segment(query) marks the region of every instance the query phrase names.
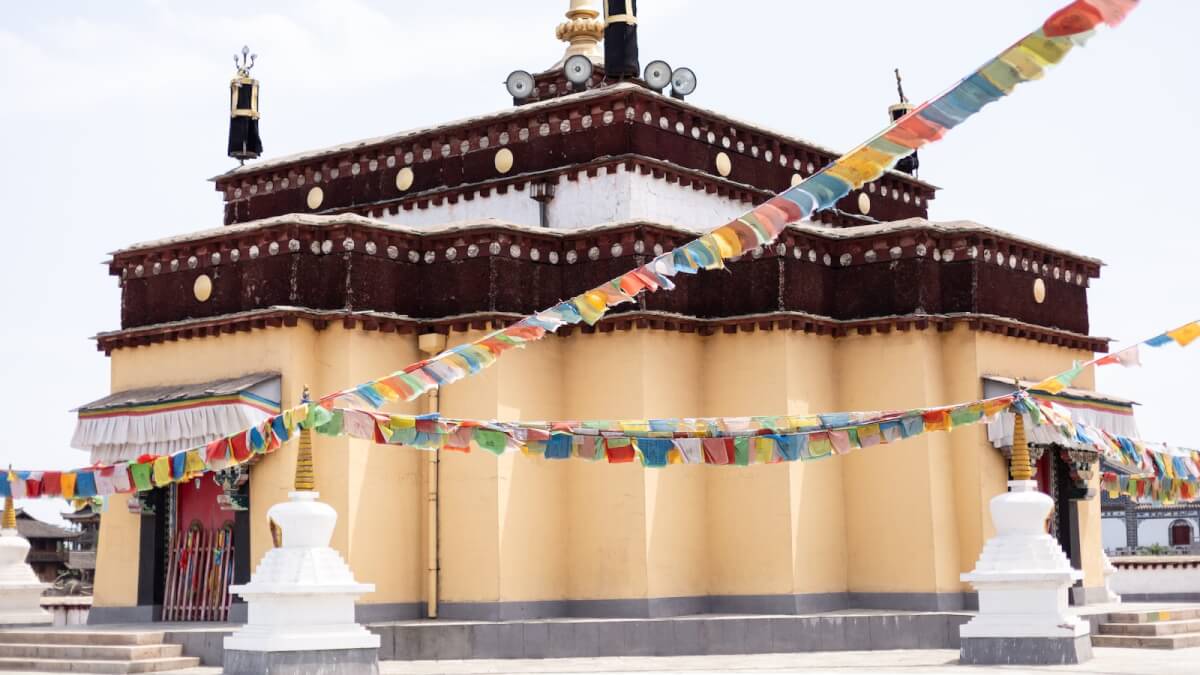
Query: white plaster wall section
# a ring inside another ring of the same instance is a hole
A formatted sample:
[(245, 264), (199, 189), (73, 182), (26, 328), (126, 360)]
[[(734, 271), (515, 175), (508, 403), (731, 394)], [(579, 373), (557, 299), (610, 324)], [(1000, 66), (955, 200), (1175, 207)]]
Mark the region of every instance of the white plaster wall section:
[(575, 180), (559, 179), (554, 200), (550, 204), (548, 215), (551, 228), (576, 229), (606, 222), (639, 220), (679, 226), (696, 232), (712, 229), (747, 211), (751, 205), (681, 185), (635, 171), (627, 171), (623, 164), (613, 173), (601, 173), (594, 177), (582, 175)]
[(557, 229), (575, 229), (608, 222), (626, 221), (633, 218), (630, 200), (630, 187), (627, 174), (622, 165), (616, 173), (609, 174), (603, 171), (593, 178), (583, 174), (573, 181), (561, 176), (557, 184), (554, 199), (549, 203), (547, 216), (550, 227)]
[(1138, 543), (1139, 547), (1143, 547), (1157, 544), (1165, 546), (1169, 546), (1169, 526), (1176, 519), (1146, 519), (1138, 522), (1137, 530), (1138, 534)]
[(527, 188), (519, 191), (511, 187), (506, 194), (493, 193), (488, 197), (477, 196), (472, 200), (459, 199), (454, 205), (444, 201), (440, 206), (430, 206), (424, 209), (401, 210), (395, 214), (386, 214), (378, 219), (385, 222), (416, 227), (438, 225), (447, 223), (480, 220), (488, 218), (494, 218), (501, 221), (536, 227), (540, 224), (539, 204), (531, 199)]
[(1118, 518), (1102, 518), (1102, 546), (1106, 551), (1110, 551), (1127, 546), (1127, 535), (1124, 517)]
[[(750, 204), (687, 187), (635, 171), (627, 171), (622, 164), (614, 173), (600, 172), (595, 178), (582, 174), (575, 180), (559, 177), (554, 198), (549, 204), (547, 214), (550, 226), (557, 229), (576, 229), (604, 223), (637, 220), (674, 225), (696, 231), (706, 231), (723, 224), (749, 210)], [(540, 225), (539, 204), (530, 198), (528, 188), (519, 191), (514, 188), (503, 194), (493, 192), (487, 197), (477, 196), (472, 200), (460, 199), (457, 203), (402, 210), (394, 215), (388, 214), (378, 219), (386, 222), (417, 227), (490, 218), (535, 227)]]
[(1112, 591), (1120, 595), (1133, 594), (1200, 593), (1200, 564), (1193, 563), (1183, 567), (1145, 568), (1135, 569), (1118, 566), (1110, 581)]
[(674, 183), (635, 172), (630, 174), (632, 210), (630, 217), (675, 225), (697, 231), (707, 231), (724, 224), (750, 210), (754, 205)]

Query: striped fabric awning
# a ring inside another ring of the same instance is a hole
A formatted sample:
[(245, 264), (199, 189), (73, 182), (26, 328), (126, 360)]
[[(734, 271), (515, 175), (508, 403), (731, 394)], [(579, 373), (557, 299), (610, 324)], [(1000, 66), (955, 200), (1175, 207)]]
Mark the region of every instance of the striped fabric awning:
[[(989, 376), (984, 378), (984, 396), (1002, 395), (1016, 390), (1016, 384), (1029, 389), (1030, 395), (1037, 399), (1052, 402), (1070, 413), (1073, 420), (1096, 427), (1112, 434), (1133, 438), (1140, 438), (1134, 416), (1134, 401), (1092, 391), (1068, 388), (1056, 394), (1040, 391), (1035, 388), (1037, 383), (1000, 377)], [(987, 424), (988, 440), (997, 448), (1011, 446), (1014, 423), (1013, 414), (1005, 412)], [(1043, 445), (1054, 444), (1065, 445), (1063, 437), (1054, 427), (1026, 425), (1029, 443)], [(1080, 446), (1092, 450), (1091, 446)]]
[(275, 372), (261, 372), (232, 378), (192, 384), (134, 389), (115, 393), (77, 408), (78, 420), (71, 446), (91, 453), (91, 462), (109, 463), (132, 460), (142, 455), (163, 455), (203, 445), (215, 439), (258, 424), (280, 410), (280, 374)]

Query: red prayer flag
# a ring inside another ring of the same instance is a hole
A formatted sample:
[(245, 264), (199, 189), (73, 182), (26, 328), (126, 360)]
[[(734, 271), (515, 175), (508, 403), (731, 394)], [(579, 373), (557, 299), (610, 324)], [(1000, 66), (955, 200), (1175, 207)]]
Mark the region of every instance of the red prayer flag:
[(222, 438), (209, 443), (206, 447), (206, 459), (209, 461), (217, 461), (225, 459), (228, 455), (229, 439)]
[(48, 471), (43, 474), (42, 482), (43, 494), (47, 496), (57, 496), (61, 495), (61, 472), (55, 471)]
[(248, 445), (245, 433), (239, 433), (230, 439), (230, 444), (235, 460), (240, 463), (246, 461), (252, 456), (252, 452)]
[(632, 443), (622, 447), (611, 447), (606, 444), (606, 452), (608, 463), (632, 463), (636, 456), (635, 448)]
[(1078, 0), (1074, 3), (1057, 11), (1047, 19), (1043, 26), (1043, 31), (1046, 36), (1051, 38), (1087, 32), (1095, 28), (1104, 19), (1099, 10), (1084, 0)]

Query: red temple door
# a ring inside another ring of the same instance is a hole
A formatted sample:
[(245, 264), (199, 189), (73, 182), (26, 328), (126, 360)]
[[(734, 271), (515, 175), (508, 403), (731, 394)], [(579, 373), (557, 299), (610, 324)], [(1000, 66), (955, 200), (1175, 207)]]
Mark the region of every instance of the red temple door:
[(221, 509), (217, 500), (223, 489), (209, 476), (176, 485), (175, 527), (171, 535), (162, 620), (167, 621), (227, 621), (232, 598), (229, 590), (234, 568), (234, 515)]
[(1191, 527), (1186, 521), (1176, 521), (1171, 524), (1169, 535), (1170, 546), (1189, 546), (1192, 542), (1192, 534)]
[[(1054, 498), (1051, 452), (1043, 452), (1035, 463), (1035, 480), (1039, 491)], [(1057, 503), (1054, 508), (1048, 516), (1046, 524), (1047, 532), (1057, 537)]]

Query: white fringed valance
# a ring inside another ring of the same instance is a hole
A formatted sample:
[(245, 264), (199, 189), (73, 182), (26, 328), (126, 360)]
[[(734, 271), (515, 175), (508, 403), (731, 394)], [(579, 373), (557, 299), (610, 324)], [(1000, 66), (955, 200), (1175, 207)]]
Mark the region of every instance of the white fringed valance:
[(79, 417), (71, 446), (89, 452), (93, 463), (110, 463), (133, 460), (142, 455), (162, 455), (202, 446), (216, 439), (261, 423), (279, 411), (280, 378), (277, 373), (260, 373), (237, 378), (182, 386), (149, 388), (120, 392), (78, 408)]
[[(1068, 389), (1056, 396), (1036, 391), (1029, 392), (1034, 398), (1052, 402), (1060, 409), (1070, 414), (1073, 421), (1101, 429), (1111, 434), (1133, 438), (1140, 438), (1133, 412), (1134, 402), (1083, 390)], [(988, 441), (998, 448), (1011, 446), (1015, 417), (1012, 412), (1003, 412), (987, 424)], [(1048, 425), (1036, 425), (1026, 414), (1025, 425), (1028, 442), (1035, 444), (1045, 444), (1075, 445), (1076, 439), (1066, 439), (1055, 427)], [(998, 395), (995, 386), (1007, 386), (1009, 391), (1015, 390), (1010, 381), (999, 378), (985, 378), (985, 395), (990, 396)], [(1033, 383), (1022, 382), (1020, 386), (1029, 387)]]

